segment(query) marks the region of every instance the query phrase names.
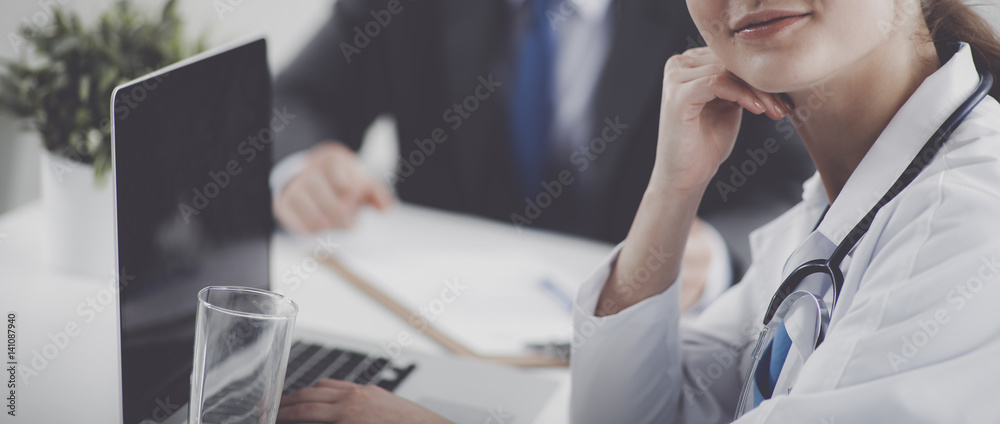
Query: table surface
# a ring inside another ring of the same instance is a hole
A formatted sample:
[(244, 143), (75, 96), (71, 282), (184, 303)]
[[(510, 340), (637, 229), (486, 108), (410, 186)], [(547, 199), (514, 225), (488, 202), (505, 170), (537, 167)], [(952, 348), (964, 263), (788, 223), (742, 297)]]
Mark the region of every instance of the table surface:
[[(0, 314), (16, 313), (18, 378), (17, 415), (27, 422), (56, 422), (87, 415), (89, 422), (118, 422), (119, 376), (117, 363), (116, 300), (111, 289), (117, 284), (111, 270), (105, 277), (70, 275), (48, 269), (43, 262), (42, 205), (37, 202), (0, 215)], [(273, 237), (271, 263), (273, 289), (291, 296), (300, 306), (297, 326), (327, 332), (342, 337), (376, 343), (392, 339), (402, 331), (411, 330), (407, 324), (331, 270), (320, 267), (292, 291), (275, 284), (281, 271), (311, 256), (317, 240), (290, 236), (279, 232)], [(572, 266), (577, 263), (588, 271), (598, 264), (594, 260), (607, 252), (611, 246), (533, 230), (518, 234), (518, 242), (551, 256), (552, 260)], [(569, 373), (567, 368), (530, 369), (535, 374), (560, 382), (560, 387), (535, 423), (568, 423)], [(464, 216), (444, 215), (443, 223), (463, 221), (465, 225), (480, 225), (496, 234), (513, 233), (511, 226)], [(437, 355), (450, 355), (446, 350), (426, 336), (417, 333), (409, 349)]]

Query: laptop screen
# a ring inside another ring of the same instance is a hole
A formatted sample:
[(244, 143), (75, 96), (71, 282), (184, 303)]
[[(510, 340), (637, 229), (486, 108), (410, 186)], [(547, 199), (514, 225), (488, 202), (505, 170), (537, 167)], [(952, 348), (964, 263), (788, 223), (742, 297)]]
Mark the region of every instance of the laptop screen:
[(197, 291), (209, 285), (234, 285), (268, 288), (268, 241), (274, 227), (268, 178), (272, 160), (270, 142), (273, 138), (270, 77), (264, 40), (258, 40), (217, 53), (208, 55), (120, 87), (114, 94), (114, 159), (117, 218), (117, 248), (120, 283), (121, 366), (124, 424), (160, 422), (188, 403), (192, 365)]

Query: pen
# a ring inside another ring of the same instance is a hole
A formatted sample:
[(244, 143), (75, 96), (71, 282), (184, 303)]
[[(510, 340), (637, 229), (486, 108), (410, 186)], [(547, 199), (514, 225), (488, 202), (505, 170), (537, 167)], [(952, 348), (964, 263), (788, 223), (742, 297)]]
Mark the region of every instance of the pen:
[(547, 278), (543, 278), (540, 283), (542, 290), (549, 294), (552, 299), (559, 303), (562, 308), (569, 313), (572, 314), (573, 306), (573, 299), (560, 288)]
[(551, 342), (549, 343), (532, 343), (525, 345), (529, 350), (544, 357), (567, 360), (568, 362), (570, 355), (571, 347), (570, 343), (563, 343)]

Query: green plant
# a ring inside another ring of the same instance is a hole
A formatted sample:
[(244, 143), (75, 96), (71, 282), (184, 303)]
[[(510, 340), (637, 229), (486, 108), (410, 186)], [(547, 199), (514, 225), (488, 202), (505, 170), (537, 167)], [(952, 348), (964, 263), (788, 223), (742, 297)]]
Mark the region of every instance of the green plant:
[(176, 0), (167, 0), (158, 17), (147, 17), (137, 12), (128, 0), (120, 0), (101, 15), (96, 27), (83, 27), (78, 16), (64, 10), (55, 10), (50, 25), (40, 28), (22, 26), (19, 32), (30, 48), (14, 61), (5, 62), (0, 69), (0, 108), (20, 117), (27, 118), (40, 134), (46, 149), (53, 153), (83, 163), (92, 164), (100, 181), (111, 166), (110, 100), (113, 89), (118, 85), (179, 60), (202, 49), (202, 43), (186, 43), (181, 38), (181, 21), (176, 12)]

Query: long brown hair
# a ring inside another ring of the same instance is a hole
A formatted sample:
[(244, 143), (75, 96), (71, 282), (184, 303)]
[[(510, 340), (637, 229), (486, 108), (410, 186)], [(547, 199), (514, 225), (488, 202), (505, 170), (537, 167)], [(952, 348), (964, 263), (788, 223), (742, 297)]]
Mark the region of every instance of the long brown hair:
[[(962, 0), (923, 0), (923, 14), (929, 30), (934, 41), (939, 44), (960, 41), (968, 43), (971, 47), (974, 59), (980, 72), (990, 72), (1000, 80), (1000, 38), (987, 21)], [(1000, 82), (993, 87), (990, 93), (995, 99), (1000, 99)]]

